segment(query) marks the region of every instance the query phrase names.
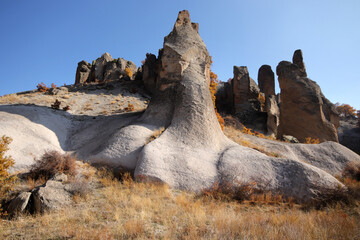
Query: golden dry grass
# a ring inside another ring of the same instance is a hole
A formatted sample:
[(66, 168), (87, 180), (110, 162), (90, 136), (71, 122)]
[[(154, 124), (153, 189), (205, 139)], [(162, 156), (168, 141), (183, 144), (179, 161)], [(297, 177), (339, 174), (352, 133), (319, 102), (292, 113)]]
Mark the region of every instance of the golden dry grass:
[(267, 155), (273, 157), (281, 157), (280, 154), (273, 152), (268, 151), (262, 147), (255, 144), (243, 138), (242, 135), (245, 134), (242, 130), (236, 128), (236, 127), (228, 125), (225, 125), (224, 132), (224, 133), (228, 138), (241, 145), (247, 147), (254, 149)]
[(101, 186), (85, 197), (74, 197), (75, 202), (72, 206), (62, 210), (35, 216), (22, 215), (13, 220), (2, 220), (0, 227), (0, 239), (7, 239), (147, 239), (358, 239), (360, 235), (360, 210), (359, 206), (351, 209), (336, 207), (320, 211), (313, 210), (307, 211), (300, 210), (298, 206), (288, 207), (281, 205), (253, 205), (224, 201), (203, 197), (199, 197), (192, 193), (172, 190), (166, 185), (134, 182), (128, 177), (122, 182), (106, 174), (98, 174)]

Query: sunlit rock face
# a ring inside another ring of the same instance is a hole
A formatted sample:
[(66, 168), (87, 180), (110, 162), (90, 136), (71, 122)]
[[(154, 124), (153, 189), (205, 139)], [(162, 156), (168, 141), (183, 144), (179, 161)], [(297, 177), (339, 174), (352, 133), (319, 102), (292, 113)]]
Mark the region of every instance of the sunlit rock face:
[(276, 69), (281, 91), (281, 105), (280, 124), (278, 130), (278, 136), (287, 135), (291, 135), (295, 137), (301, 142), (305, 142), (308, 137), (321, 140), (319, 142), (332, 141), (338, 142), (337, 132), (337, 128), (339, 124), (339, 118), (334, 106), (323, 94), (320, 88), (315, 82), (308, 78), (305, 70), (305, 66), (302, 60), (302, 54), (300, 50), (296, 50), (293, 58), (294, 62), (293, 63), (285, 61), (280, 62)]

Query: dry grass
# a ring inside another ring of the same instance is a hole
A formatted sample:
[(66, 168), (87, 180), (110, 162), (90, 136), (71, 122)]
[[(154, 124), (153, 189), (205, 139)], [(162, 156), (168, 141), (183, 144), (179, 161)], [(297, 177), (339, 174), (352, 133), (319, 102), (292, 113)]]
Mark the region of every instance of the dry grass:
[(282, 205), (254, 205), (245, 203), (241, 204), (234, 201), (224, 201), (206, 197), (199, 197), (191, 193), (172, 190), (166, 185), (146, 183), (137, 183), (126, 177), (121, 181), (108, 174), (99, 174), (102, 186), (85, 199), (79, 198), (74, 205), (62, 210), (35, 216), (22, 215), (11, 221), (4, 220), (0, 226), (0, 239), (131, 239), (135, 238), (144, 239), (358, 239), (360, 232), (360, 210), (359, 206), (351, 209), (336, 207), (320, 211), (313, 210), (303, 211), (296, 205), (287, 208)]
[(224, 133), (228, 138), (241, 145), (247, 147), (254, 149), (269, 156), (274, 157), (281, 157), (281, 155), (277, 153), (268, 151), (262, 147), (255, 144), (249, 141), (244, 139), (242, 136), (244, 134), (243, 130), (241, 130), (231, 125), (225, 125), (224, 132)]

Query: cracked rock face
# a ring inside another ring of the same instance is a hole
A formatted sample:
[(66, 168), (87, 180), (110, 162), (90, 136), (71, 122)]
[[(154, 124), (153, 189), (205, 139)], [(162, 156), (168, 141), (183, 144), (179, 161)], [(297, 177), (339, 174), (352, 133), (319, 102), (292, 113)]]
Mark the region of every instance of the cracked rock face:
[(305, 142), (306, 138), (310, 137), (315, 139), (319, 138), (320, 142), (331, 141), (338, 142), (337, 129), (339, 122), (339, 118), (334, 106), (323, 94), (318, 84), (310, 79), (306, 77), (306, 73), (304, 64), (302, 61), (302, 54), (300, 50), (294, 52), (293, 63), (285, 61), (280, 62), (277, 68), (277, 73), (281, 91), (281, 105), (280, 124), (278, 130), (278, 136), (287, 135), (291, 135), (295, 137), (301, 142)]

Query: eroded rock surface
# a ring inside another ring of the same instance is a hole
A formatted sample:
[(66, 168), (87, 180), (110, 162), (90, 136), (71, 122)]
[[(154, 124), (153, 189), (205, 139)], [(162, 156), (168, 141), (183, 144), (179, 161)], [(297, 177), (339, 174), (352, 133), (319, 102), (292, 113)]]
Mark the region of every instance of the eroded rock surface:
[(91, 64), (83, 60), (84, 61), (79, 62), (78, 65), (76, 73), (75, 84), (82, 84), (88, 81), (91, 73)]
[(259, 68), (258, 75), (258, 82), (260, 91), (264, 93), (265, 95), (265, 97), (273, 95), (275, 95), (275, 82), (274, 73), (269, 65), (263, 65)]
[(83, 84), (88, 82), (92, 82), (111, 81), (118, 80), (124, 77), (132, 78), (137, 72), (137, 68), (135, 64), (131, 61), (126, 60), (122, 58), (114, 59), (112, 57), (109, 53), (104, 53), (101, 57), (97, 58), (92, 64), (88, 63), (84, 60), (78, 63), (78, 67), (76, 73), (75, 84)]
[[(291, 149), (281, 142), (277, 146), (280, 151), (288, 151), (280, 157), (270, 157), (255, 150), (238, 145), (227, 138), (222, 132), (215, 113), (209, 89), (209, 80), (211, 59), (204, 43), (198, 33), (198, 25), (191, 23), (188, 11), (181, 11), (172, 31), (164, 40), (164, 44), (158, 58), (159, 64), (155, 77), (155, 92), (145, 113), (124, 114), (116, 117), (91, 120), (84, 118), (82, 123), (64, 130), (69, 135), (67, 143), (73, 151), (90, 162), (109, 165), (116, 168), (134, 171), (135, 178), (160, 181), (176, 188), (199, 191), (227, 178), (244, 183), (256, 181), (260, 186), (299, 200), (306, 200), (317, 196), (319, 192), (341, 186), (340, 182), (324, 170), (338, 168), (346, 161), (360, 161), (351, 154), (347, 154), (339, 143), (324, 143), (317, 146), (303, 145), (298, 149)], [(297, 156), (311, 157), (308, 164)], [(160, 135), (152, 136), (161, 128), (165, 129)], [(54, 189), (61, 189), (60, 184), (54, 184)], [(64, 199), (58, 202), (68, 202)]]
[(313, 81), (306, 77), (305, 68), (303, 62), (301, 64), (302, 56), (301, 52), (296, 51), (294, 55), (294, 64), (283, 60), (277, 67), (277, 73), (281, 91), (281, 107), (280, 124), (278, 130), (278, 136), (287, 135), (292, 135), (302, 142), (306, 142), (306, 138), (310, 137), (314, 139), (318, 139), (322, 142), (327, 141), (333, 141), (338, 142), (337, 129), (339, 122), (338, 115), (333, 104), (323, 95), (319, 86)]

